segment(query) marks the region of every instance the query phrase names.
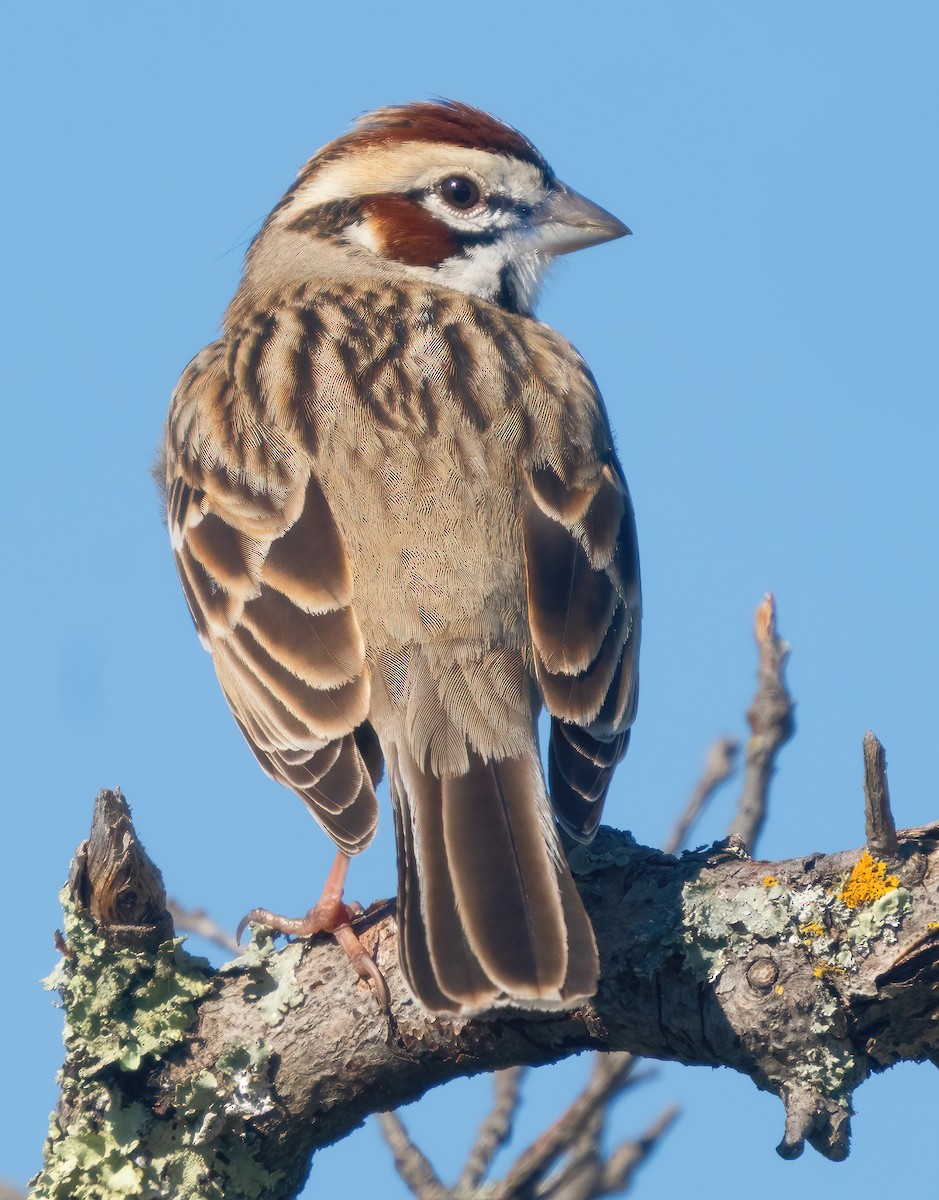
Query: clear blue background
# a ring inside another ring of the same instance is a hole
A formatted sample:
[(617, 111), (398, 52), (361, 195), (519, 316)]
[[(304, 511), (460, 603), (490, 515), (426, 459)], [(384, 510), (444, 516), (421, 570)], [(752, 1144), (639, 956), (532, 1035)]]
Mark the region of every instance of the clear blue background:
[[(362, 111), (383, 103), (444, 94), (484, 106), (530, 134), (566, 181), (623, 217), (636, 236), (567, 259), (548, 288), (541, 314), (582, 349), (604, 389), (638, 511), (647, 609), (640, 722), (608, 807), (610, 820), (657, 844), (682, 807), (710, 739), (724, 731), (742, 735), (755, 670), (751, 616), (765, 589), (776, 592), (798, 710), (798, 735), (782, 757), (762, 852), (771, 859), (862, 842), (861, 734), (872, 727), (886, 744), (897, 822), (909, 826), (939, 817), (935, 780), (937, 700), (937, 215), (939, 8), (933, 2), (510, 4), (200, 4), (20, 5), (5, 14), (2, 340), (5, 685), (3, 1077), (7, 1111), (0, 1125), (0, 1174), (23, 1182), (37, 1167), (60, 1056), (60, 1018), (36, 982), (55, 962), (56, 897), (100, 786), (123, 786), (144, 840), (181, 902), (205, 905), (229, 929), (252, 904), (302, 912), (320, 884), (331, 850), (300, 804), (261, 775), (232, 722), (184, 610), (148, 470), (176, 375), (212, 336), (237, 280), (245, 244), (304, 159)], [(668, 1067), (617, 1112), (617, 1134), (637, 1133), (663, 1104), (677, 1099), (685, 1114), (641, 1179), (639, 1195), (738, 1198), (797, 1189), (802, 1197), (886, 1195), (902, 1162), (904, 1190), (929, 1194), (935, 1186), (936, 1071), (907, 1065), (865, 1085), (858, 1094), (852, 1158), (835, 1167), (810, 1151), (794, 1165), (776, 1158), (783, 1106), (734, 1074)], [(447, 1177), (453, 1176), (489, 1093), (485, 1079), (438, 1092), (406, 1116)], [(311, 1195), (404, 1196), (373, 1125), (316, 1160)], [(584, 1059), (538, 1076), (529, 1086), (522, 1133), (534, 1136), (561, 1107), (587, 1069)], [(350, 892), (366, 902), (393, 890), (393, 849), (387, 812), (380, 839), (354, 866)], [(714, 806), (695, 840), (720, 837), (734, 806), (732, 785)]]

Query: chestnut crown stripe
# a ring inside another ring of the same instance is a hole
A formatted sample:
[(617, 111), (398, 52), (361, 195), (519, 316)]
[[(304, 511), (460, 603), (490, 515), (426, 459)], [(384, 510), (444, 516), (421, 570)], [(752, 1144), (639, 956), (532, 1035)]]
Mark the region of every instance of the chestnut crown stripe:
[(489, 114), (463, 102), (447, 100), (437, 100), (385, 107), (358, 117), (351, 131), (326, 145), (301, 169), (297, 182), (307, 180), (318, 168), (351, 150), (408, 142), (427, 142), (495, 152), (530, 163), (543, 173), (546, 184), (554, 180), (554, 173), (540, 152), (523, 134)]

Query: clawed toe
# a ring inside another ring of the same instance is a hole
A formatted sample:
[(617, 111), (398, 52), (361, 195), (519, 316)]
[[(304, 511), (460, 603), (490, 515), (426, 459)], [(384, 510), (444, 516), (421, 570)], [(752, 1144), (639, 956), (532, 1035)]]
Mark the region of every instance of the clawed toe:
[(350, 925), (346, 924), (335, 930), (335, 938), (344, 951), (361, 979), (372, 982), (380, 1012), (387, 1015), (390, 1011), (390, 993), (383, 975), (374, 960), (367, 952)]
[(301, 937), (311, 937), (320, 932), (332, 932), (328, 925), (318, 919), (317, 909), (315, 905), (303, 918), (288, 918), (262, 908), (254, 908), (241, 920), (236, 931), (236, 940), (239, 944), (244, 931), (249, 924), (265, 926), (278, 933)]
[(386, 1015), (390, 1010), (390, 995), (386, 982), (377, 965), (368, 953), (351, 927), (351, 920), (364, 912), (362, 905), (354, 901), (347, 904), (342, 901), (342, 889), (348, 864), (348, 857), (340, 852), (335, 861), (320, 899), (302, 918), (285, 917), (263, 908), (254, 908), (242, 918), (235, 933), (238, 944), (248, 924), (262, 925), (282, 934), (308, 938), (323, 933), (332, 934), (346, 954), (360, 978), (373, 984), (380, 1011)]

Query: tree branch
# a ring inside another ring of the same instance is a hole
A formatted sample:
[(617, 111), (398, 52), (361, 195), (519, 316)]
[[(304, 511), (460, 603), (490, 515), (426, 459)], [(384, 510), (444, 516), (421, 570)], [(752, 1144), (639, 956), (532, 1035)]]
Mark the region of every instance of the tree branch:
[(846, 1156), (851, 1093), (869, 1074), (906, 1058), (939, 1062), (939, 1028), (933, 1020), (939, 989), (939, 824), (901, 833), (891, 873), (859, 851), (759, 864), (728, 843), (676, 860), (607, 828), (571, 858), (600, 946), (602, 977), (596, 1000), (569, 1013), (536, 1014), (505, 1009), (474, 1021), (448, 1021), (425, 1014), (407, 995), (397, 968), (396, 929), (387, 904), (364, 915), (357, 929), (386, 976), (392, 995), (391, 1017), (385, 1019), (335, 943), (324, 938), (274, 951), (270, 936), (256, 936), (244, 957), (215, 971), (173, 941), (158, 872), (139, 846), (121, 794), (103, 791), (96, 802), (91, 840), (80, 847), (65, 894), (65, 952), (53, 980), (66, 1007), (66, 1057), (62, 1092), (35, 1195), (72, 1198), (94, 1185), (131, 1195), (130, 1182), (154, 1196), (285, 1198), (295, 1195), (306, 1177), (312, 1152), (352, 1131), (371, 1112), (393, 1108), (454, 1077), (523, 1064), (536, 1065), (588, 1048), (734, 1068), (783, 1098), (788, 1113), (781, 1153), (798, 1154), (806, 1138), (830, 1159)]
[(494, 1078), (495, 1102), (490, 1112), (481, 1125), (457, 1185), (457, 1191), (468, 1192), (478, 1187), (485, 1177), (499, 1149), (509, 1141), (520, 1101), (520, 1085), (525, 1072), (524, 1067), (511, 1067), (497, 1073)]
[(445, 1200), (449, 1193), (437, 1175), (431, 1163), (410, 1137), (402, 1120), (393, 1112), (380, 1112), (377, 1116), (384, 1137), (392, 1153), (398, 1174), (417, 1200)]
[[(605, 1186), (621, 1172), (617, 1170), (608, 1176), (607, 1164), (601, 1156), (600, 1143), (612, 1099), (626, 1088), (633, 1076), (636, 1060), (628, 1051), (596, 1056), (593, 1072), (587, 1086), (545, 1133), (521, 1155), (500, 1184), (493, 1189), (494, 1200), (512, 1200), (533, 1195), (542, 1200), (595, 1200), (609, 1193)], [(618, 1148), (629, 1161), (629, 1174), (646, 1155), (670, 1122), (669, 1118), (643, 1153), (635, 1153), (636, 1143), (630, 1143)], [(560, 1161), (563, 1165), (555, 1174), (551, 1172)]]
[(744, 783), (738, 809), (729, 831), (730, 835), (739, 837), (744, 846), (752, 848), (756, 845), (766, 817), (769, 788), (779, 750), (791, 738), (794, 731), (793, 704), (785, 684), (784, 671), (790, 647), (777, 633), (775, 602), (772, 594), (767, 593), (756, 614), (755, 633), (760, 656), (757, 694), (747, 714), (752, 733), (746, 749)]

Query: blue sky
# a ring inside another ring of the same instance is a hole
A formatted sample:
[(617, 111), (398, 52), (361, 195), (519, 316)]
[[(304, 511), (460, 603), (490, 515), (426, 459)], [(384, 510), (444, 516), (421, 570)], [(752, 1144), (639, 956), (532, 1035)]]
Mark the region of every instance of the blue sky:
[[(2, 101), (7, 116), (3, 314), (6, 550), (6, 855), (2, 881), (8, 964), (0, 1001), (9, 1110), (0, 1126), (0, 1174), (22, 1182), (36, 1169), (61, 1055), (59, 1017), (36, 981), (53, 967), (58, 892), (100, 786), (121, 785), (171, 892), (232, 927), (252, 904), (303, 912), (323, 879), (331, 848), (298, 802), (262, 776), (236, 730), (183, 607), (148, 470), (174, 380), (189, 358), (214, 335), (251, 235), (305, 158), (368, 107), (442, 93), (488, 108), (532, 137), (565, 180), (626, 220), (634, 237), (566, 259), (549, 286), (540, 313), (583, 351), (604, 391), (638, 513), (646, 603), (640, 720), (608, 805), (609, 820), (659, 844), (683, 805), (709, 741), (722, 731), (742, 735), (755, 670), (751, 614), (766, 589), (776, 592), (799, 728), (782, 758), (761, 853), (772, 859), (862, 842), (861, 734), (872, 727), (886, 744), (897, 823), (908, 826), (939, 817), (934, 780), (939, 629), (932, 610), (939, 587), (936, 376), (939, 8), (931, 3), (702, 3), (510, 6), (247, 4), (173, 1), (158, 6), (49, 3), (8, 11)], [(935, 1071), (904, 1065), (858, 1092), (852, 1158), (836, 1167), (810, 1151), (794, 1165), (776, 1158), (783, 1107), (740, 1076), (668, 1066), (616, 1114), (617, 1133), (638, 1132), (666, 1102), (681, 1103), (685, 1115), (640, 1181), (638, 1196), (669, 1196), (692, 1183), (700, 1200), (798, 1188), (803, 1200), (835, 1194), (874, 1196), (894, 1184), (897, 1154), (910, 1192), (934, 1187)], [(375, 1128), (369, 1127), (317, 1159), (310, 1194), (403, 1197)], [(480, 1079), (440, 1091), (406, 1115), (444, 1172), (454, 1173), (489, 1091)], [(531, 1080), (521, 1131), (531, 1137), (559, 1110), (588, 1067), (582, 1059)], [(352, 872), (350, 892), (365, 902), (394, 890), (393, 848), (386, 794), (383, 832)], [(734, 805), (728, 786), (697, 833), (700, 842), (721, 836)]]

